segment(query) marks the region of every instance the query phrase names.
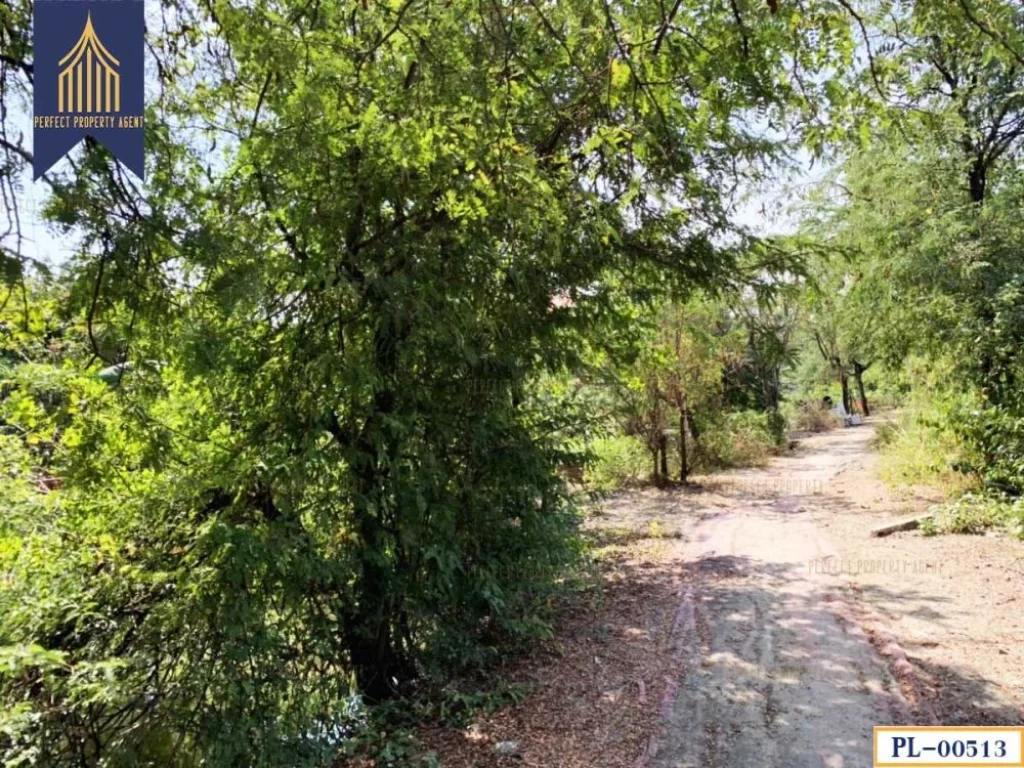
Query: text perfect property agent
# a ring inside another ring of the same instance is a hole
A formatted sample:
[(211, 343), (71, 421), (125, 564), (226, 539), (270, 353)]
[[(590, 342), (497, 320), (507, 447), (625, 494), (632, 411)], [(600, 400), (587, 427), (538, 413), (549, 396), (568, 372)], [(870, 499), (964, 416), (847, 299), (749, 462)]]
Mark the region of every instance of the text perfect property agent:
[(144, 117), (140, 115), (35, 115), (34, 120), (34, 128), (80, 128), (85, 129), (108, 128), (144, 128)]

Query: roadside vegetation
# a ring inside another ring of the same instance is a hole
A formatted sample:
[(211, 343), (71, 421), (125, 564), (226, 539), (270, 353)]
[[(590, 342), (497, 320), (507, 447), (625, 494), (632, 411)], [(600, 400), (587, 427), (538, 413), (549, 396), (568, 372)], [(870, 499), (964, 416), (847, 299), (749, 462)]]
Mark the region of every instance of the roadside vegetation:
[[(1024, 16), (1010, 0), (911, 3), (761, 0), (652, 2), (161, 2), (151, 18), (146, 184), (135, 181), (92, 139), (38, 183), (46, 202), (38, 213), (25, 208), (31, 150), (25, 133), (33, 83), (30, 1), (0, 6), (0, 195), (7, 215), (0, 236), (0, 758), (6, 766), (298, 766), (431, 764), (408, 735), (417, 720), (456, 720), (523, 695), (487, 680), (496, 662), (549, 640), (560, 605), (601, 577), (581, 525), (593, 495), (633, 484), (678, 485), (721, 467), (757, 464), (789, 448), (789, 430), (824, 431), (884, 404), (904, 409), (882, 433), (896, 483), (940, 482), (950, 495), (934, 531), (1024, 530), (1024, 251), (1018, 234), (1024, 195)], [(737, 223), (743, 190), (776, 189), (804, 155), (832, 169), (825, 181), (802, 196), (796, 232), (765, 238)], [(35, 215), (74, 251), (59, 265), (31, 248), (22, 226)]]
[(751, 282), (715, 298), (699, 293), (685, 302), (666, 302), (637, 317), (638, 352), (622, 360), (602, 355), (588, 378), (580, 383), (581, 396), (591, 401), (588, 411), (605, 415), (594, 423), (600, 436), (589, 444), (590, 454), (585, 478), (589, 486), (605, 490), (649, 481), (658, 486), (687, 483), (692, 476), (723, 467), (759, 464), (786, 445), (781, 378), (794, 352), (789, 340), (797, 322), (786, 298), (789, 288), (780, 276), (769, 273), (761, 264), (750, 264)]

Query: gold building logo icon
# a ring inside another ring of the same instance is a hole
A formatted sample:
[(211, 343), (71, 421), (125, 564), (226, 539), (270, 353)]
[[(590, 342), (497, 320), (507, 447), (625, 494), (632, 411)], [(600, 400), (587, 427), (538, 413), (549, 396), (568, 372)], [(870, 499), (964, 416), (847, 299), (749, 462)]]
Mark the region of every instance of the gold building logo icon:
[(104, 46), (96, 34), (89, 14), (82, 34), (70, 52), (59, 61), (58, 65), (61, 69), (58, 78), (58, 112), (120, 112), (121, 77), (117, 70), (121, 63)]

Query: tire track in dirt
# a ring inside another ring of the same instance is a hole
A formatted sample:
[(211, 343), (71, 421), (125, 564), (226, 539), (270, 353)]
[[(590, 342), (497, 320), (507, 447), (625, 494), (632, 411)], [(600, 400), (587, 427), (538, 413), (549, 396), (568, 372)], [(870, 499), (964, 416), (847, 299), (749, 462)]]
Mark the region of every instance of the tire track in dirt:
[[(835, 577), (813, 565), (835, 552), (826, 536), (811, 519), (821, 486), (867, 449), (868, 430), (850, 430), (823, 444), (822, 449), (777, 460), (765, 469), (732, 473), (730, 478), (753, 491), (736, 495), (723, 513), (705, 516), (685, 532), (686, 579), (673, 632), (680, 679), (666, 689), (661, 736), (637, 762), (650, 768), (810, 768), (868, 768), (871, 764), (872, 726), (904, 722), (908, 710), (900, 690), (868, 637), (849, 617), (854, 615)], [(801, 488), (810, 492), (772, 497), (771, 485)]]

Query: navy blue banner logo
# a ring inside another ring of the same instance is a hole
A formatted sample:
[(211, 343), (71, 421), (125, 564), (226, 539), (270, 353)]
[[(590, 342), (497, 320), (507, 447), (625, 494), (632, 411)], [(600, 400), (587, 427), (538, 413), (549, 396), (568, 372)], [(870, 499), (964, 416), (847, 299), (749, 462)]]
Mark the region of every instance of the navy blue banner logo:
[(144, 179), (144, 0), (34, 0), (34, 175), (37, 179), (87, 135), (93, 137), (138, 176)]

